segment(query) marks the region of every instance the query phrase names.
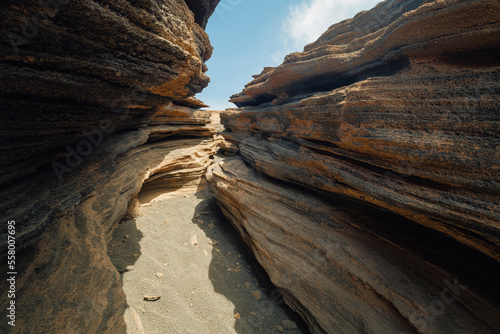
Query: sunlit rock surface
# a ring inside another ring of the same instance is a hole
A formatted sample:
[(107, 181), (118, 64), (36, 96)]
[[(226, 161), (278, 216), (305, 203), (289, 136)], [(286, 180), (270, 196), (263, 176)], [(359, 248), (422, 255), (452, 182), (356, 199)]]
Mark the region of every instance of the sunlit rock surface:
[[(17, 316), (14, 328), (1, 321), (2, 333), (122, 333), (126, 327), (122, 317), (126, 304), (117, 272), (107, 256), (106, 243), (113, 228), (130, 209), (129, 205), (144, 185), (152, 188), (160, 187), (165, 191), (194, 190), (199, 186), (216, 148), (215, 129), (210, 123), (210, 113), (197, 110), (205, 104), (191, 97), (208, 85), (205, 62), (213, 51), (203, 27), (218, 1), (179, 1), (175, 0), (125, 1), (57, 0), (44, 7), (45, 1), (8, 1), (0, 3), (0, 120), (1, 152), (0, 203), (5, 227), (10, 220), (16, 221), (16, 302)], [(6, 255), (7, 229), (1, 231), (2, 263), (7, 263)], [(2, 281), (1, 305), (5, 311), (8, 303), (6, 281)]]
[[(267, 68), (231, 100), (240, 107), (221, 114), (226, 140), (238, 145), (245, 167), (240, 160), (213, 169), (210, 174), (212, 188), (226, 214), (237, 227), (289, 304), (305, 317), (314, 333), (389, 333), (412, 332), (432, 333), (493, 332), (500, 327), (497, 288), (500, 256), (500, 129), (500, 61), (498, 50), (500, 43), (500, 7), (497, 1), (385, 1), (370, 10), (335, 25), (302, 52), (287, 56), (283, 64), (275, 68)], [(454, 277), (468, 287), (452, 298), (445, 290)], [(293, 277), (287, 280), (283, 273)]]

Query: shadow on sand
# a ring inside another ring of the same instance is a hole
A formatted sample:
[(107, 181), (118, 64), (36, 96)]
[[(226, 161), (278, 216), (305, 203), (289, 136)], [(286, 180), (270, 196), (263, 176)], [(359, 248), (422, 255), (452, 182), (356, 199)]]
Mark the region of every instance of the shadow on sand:
[[(198, 226), (212, 243), (212, 250), (211, 259), (208, 269), (208, 276), (215, 292), (223, 296), (234, 305), (234, 332), (240, 334), (254, 334), (280, 333), (278, 329), (282, 320), (291, 320), (297, 324), (298, 328), (284, 331), (290, 334), (309, 333), (307, 327), (301, 318), (284, 303), (277, 289), (273, 286), (264, 270), (260, 266), (254, 256), (246, 249), (233, 226), (227, 221), (209, 190), (200, 188), (194, 195), (197, 204), (190, 222), (188, 218), (183, 224), (194, 224)], [(113, 264), (121, 275), (122, 284), (125, 273), (133, 269), (140, 257), (146, 255), (140, 244), (149, 232), (144, 232), (139, 229), (137, 219), (130, 218), (123, 220), (113, 234), (113, 238), (108, 246), (108, 253)], [(127, 333), (147, 333), (142, 326), (141, 320), (138, 312), (128, 305), (129, 323)], [(131, 317), (135, 323), (130, 324)]]

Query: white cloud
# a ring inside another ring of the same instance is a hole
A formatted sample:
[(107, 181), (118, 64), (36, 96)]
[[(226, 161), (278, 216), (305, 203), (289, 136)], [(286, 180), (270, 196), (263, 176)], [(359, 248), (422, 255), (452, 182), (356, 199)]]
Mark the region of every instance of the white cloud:
[(288, 15), (283, 24), (282, 28), (283, 38), (282, 36), (283, 47), (278, 51), (273, 54), (273, 60), (281, 58), (281, 61), (285, 55), (291, 52), (302, 51), (305, 45), (313, 42), (333, 24), (354, 16), (360, 11), (369, 9), (379, 2), (379, 0), (302, 0), (301, 2), (290, 6)]

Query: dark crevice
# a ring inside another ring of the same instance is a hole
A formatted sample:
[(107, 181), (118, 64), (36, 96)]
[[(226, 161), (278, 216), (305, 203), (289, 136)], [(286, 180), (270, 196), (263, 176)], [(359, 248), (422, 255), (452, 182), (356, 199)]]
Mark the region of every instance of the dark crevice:
[(448, 64), (460, 67), (468, 68), (492, 68), (500, 66), (500, 49), (487, 50), (463, 51), (443, 54), (440, 58), (442, 61)]
[[(304, 334), (310, 333), (307, 324), (299, 314), (293, 310), (285, 303), (282, 295), (280, 292), (272, 282), (269, 276), (265, 270), (260, 264), (249, 245), (246, 244), (242, 237), (242, 235), (234, 225), (228, 222), (227, 225), (229, 227), (227, 231), (239, 246), (241, 252), (249, 263), (259, 282), (267, 292), (271, 298), (272, 301), (280, 306), (286, 313), (297, 325)], [(239, 228), (242, 228), (247, 233), (243, 225), (239, 225)], [(228, 210), (224, 210), (224, 214), (229, 214)], [(236, 222), (238, 220), (233, 217)]]
[(147, 144), (155, 143), (168, 142), (174, 139), (178, 140), (185, 139), (198, 139), (202, 140), (206, 139), (210, 139), (209, 134), (200, 134), (200, 129), (195, 129), (192, 131), (188, 131), (182, 130), (181, 133), (158, 134), (154, 134), (149, 137)]
[[(311, 189), (306, 186), (277, 179), (259, 172), (258, 176), (266, 181), (288, 189), (292, 193), (299, 193), (325, 203), (328, 206), (333, 206), (335, 211), (348, 215), (349, 219), (339, 221), (344, 224), (348, 224), (362, 232), (371, 234), (374, 238), (383, 239), (403, 250), (408, 254), (412, 254), (426, 262), (449, 273), (463, 284), (493, 305), (500, 307), (500, 290), (495, 288), (500, 285), (500, 263), (479, 251), (459, 242), (448, 235), (422, 225), (392, 212), (368, 203), (339, 195)], [(332, 221), (328, 224), (338, 224)]]
[(304, 147), (306, 147), (313, 152), (339, 160), (343, 161), (381, 176), (385, 176), (400, 180), (404, 180), (405, 183), (412, 184), (417, 186), (424, 187), (440, 191), (450, 191), (451, 186), (443, 183), (441, 183), (413, 175), (405, 174), (400, 172), (387, 169), (374, 165), (368, 162), (373, 160), (363, 159), (355, 159), (339, 153), (335, 153), (325, 147), (331, 148), (334, 150), (343, 150), (336, 145), (330, 142), (317, 140), (308, 138), (307, 139), (301, 138), (306, 142), (312, 143), (314, 145), (308, 145), (304, 142)]
[(399, 56), (391, 60), (376, 62), (372, 65), (365, 68), (354, 75), (347, 75), (339, 73), (329, 73), (316, 76), (283, 88), (282, 92), (274, 94), (269, 93), (263, 94), (253, 98), (252, 102), (234, 103), (239, 107), (260, 105), (271, 102), (279, 96), (277, 95), (284, 95), (288, 97), (282, 101), (288, 101), (298, 95), (304, 95), (314, 93), (329, 92), (339, 88), (351, 85), (357, 82), (365, 80), (371, 77), (382, 77), (395, 75), (409, 66), (409, 61), (407, 57), (403, 56)]
[(353, 76), (345, 75), (338, 73), (330, 73), (310, 79), (293, 86), (288, 90), (284, 91), (290, 96), (309, 93), (329, 92), (339, 88), (351, 85), (357, 82), (365, 80), (371, 77), (384, 77), (393, 76), (410, 65), (407, 57), (400, 57), (381, 64), (376, 62), (372, 67), (365, 68), (363, 71)]

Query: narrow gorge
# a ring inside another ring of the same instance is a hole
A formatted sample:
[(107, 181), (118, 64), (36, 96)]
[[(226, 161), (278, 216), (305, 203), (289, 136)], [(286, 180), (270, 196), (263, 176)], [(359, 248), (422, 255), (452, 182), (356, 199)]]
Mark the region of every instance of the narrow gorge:
[[(214, 51), (205, 29), (220, 0), (7, 0), (0, 3), (0, 115), (1, 153), (0, 204), (3, 220), (0, 237), (2, 333), (369, 333), (499, 333), (500, 321), (500, 4), (494, 0), (388, 0), (334, 25), (301, 52), (289, 54), (278, 67), (267, 67), (230, 99), (237, 107), (215, 112), (196, 97), (209, 83), (207, 62)], [(159, 281), (173, 302), (210, 310), (175, 319), (171, 313), (154, 310), (156, 324), (141, 327), (148, 315), (138, 310), (144, 302), (140, 285), (127, 285), (128, 278), (147, 284), (146, 274)], [(174, 282), (175, 275), (200, 275), (195, 270), (209, 270), (211, 290), (197, 304), (184, 281)], [(231, 312), (227, 323), (218, 312)], [(154, 259), (147, 251), (166, 253)], [(161, 327), (171, 318), (176, 327)], [(204, 305), (214, 295), (222, 298)], [(250, 297), (240, 299), (240, 289)], [(160, 262), (162, 273), (152, 263)], [(181, 327), (192, 322), (190, 331)]]

